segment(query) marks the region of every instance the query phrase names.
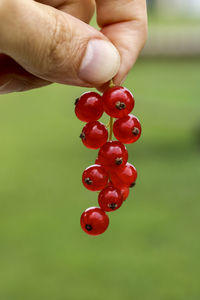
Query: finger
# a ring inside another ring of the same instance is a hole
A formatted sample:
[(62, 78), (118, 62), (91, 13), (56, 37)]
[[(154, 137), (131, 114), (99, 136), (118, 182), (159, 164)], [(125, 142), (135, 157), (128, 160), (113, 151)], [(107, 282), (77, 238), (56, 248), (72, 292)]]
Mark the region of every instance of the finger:
[(64, 0), (66, 1), (60, 0), (38, 0), (37, 2), (52, 6), (77, 18), (87, 23), (89, 23), (94, 13), (95, 9), (95, 0)]
[[(146, 4), (146, 0), (137, 0), (133, 1), (127, 0), (96, 0), (97, 8), (97, 22), (101, 28), (101, 32), (110, 39), (111, 42), (115, 45), (119, 52), (121, 57), (121, 64), (118, 73), (114, 79), (115, 83), (120, 84), (125, 78), (127, 74), (134, 64), (137, 58), (145, 43), (147, 36), (147, 23)], [(112, 10), (112, 14), (110, 13)]]
[[(51, 7), (35, 2), (25, 0), (21, 1), (17, 0), (13, 1), (7, 0), (0, 12), (0, 17), (2, 21), (2, 25), (0, 28), (0, 52), (4, 53), (10, 56), (22, 66), (27, 71), (36, 76), (51, 82), (57, 82), (67, 84), (86, 86), (96, 86), (109, 80), (117, 73), (120, 62), (120, 58), (117, 50), (102, 34), (93, 28), (68, 14), (59, 11)], [(23, 4), (23, 12), (21, 8)]]
[[(31, 74), (24, 69), (12, 59), (5, 55), (0, 54), (0, 94), (14, 92), (24, 91), (48, 85), (50, 82), (39, 78)], [(80, 19), (85, 22), (89, 23), (90, 20), (94, 12), (95, 8), (95, 4), (93, 0), (70, 1), (70, 0), (66, 1), (60, 0), (42, 0), (40, 1), (36, 1), (44, 4), (49, 5), (68, 13)]]
[(23, 91), (40, 87), (50, 84), (49, 82), (36, 77), (26, 71), (20, 66), (14, 60), (7, 56), (2, 54), (0, 54), (0, 94)]
[[(14, 92), (24, 91), (48, 85), (50, 82), (39, 78), (31, 74), (24, 69), (12, 59), (5, 55), (0, 54), (0, 94)], [(61, 0), (38, 0), (37, 2), (52, 6), (63, 11), (72, 15), (87, 23), (91, 20), (95, 9), (95, 4), (94, 0), (69, 0), (65, 1)]]

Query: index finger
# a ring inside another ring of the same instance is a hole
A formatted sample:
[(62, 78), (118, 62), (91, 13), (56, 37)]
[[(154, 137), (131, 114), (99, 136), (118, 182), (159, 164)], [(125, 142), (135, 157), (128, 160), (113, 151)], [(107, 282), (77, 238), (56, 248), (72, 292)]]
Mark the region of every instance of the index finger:
[(123, 81), (127, 74), (134, 64), (137, 58), (145, 43), (147, 36), (147, 19), (146, 4), (146, 0), (96, 0), (97, 10), (97, 22), (100, 27), (103, 34), (106, 35), (119, 51), (121, 58), (121, 65), (118, 74), (114, 77), (114, 83), (119, 84)]

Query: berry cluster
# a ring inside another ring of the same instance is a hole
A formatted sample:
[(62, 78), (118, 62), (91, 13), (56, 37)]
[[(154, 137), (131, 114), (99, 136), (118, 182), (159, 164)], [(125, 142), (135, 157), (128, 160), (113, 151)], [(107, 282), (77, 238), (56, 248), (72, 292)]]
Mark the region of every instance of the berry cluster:
[[(82, 175), (82, 183), (88, 190), (95, 191), (100, 191), (98, 197), (98, 202), (100, 207), (91, 207), (84, 211), (81, 217), (81, 227), (88, 235), (98, 235), (103, 233), (107, 228), (109, 224), (109, 219), (106, 212), (117, 210), (127, 198), (129, 194), (129, 188), (135, 185), (137, 174), (136, 168), (132, 164), (128, 163), (128, 152), (124, 144), (128, 144), (136, 142), (139, 138), (141, 134), (141, 126), (139, 121), (135, 116), (130, 113), (134, 107), (135, 101), (130, 91), (123, 87), (111, 85), (109, 89), (104, 92), (102, 96), (94, 92), (87, 92), (75, 101), (75, 113), (79, 120), (87, 123), (83, 128), (80, 137), (84, 145), (91, 149), (99, 149), (98, 156), (94, 164), (85, 169)], [(98, 121), (104, 112), (110, 116), (110, 121), (107, 127), (102, 123)], [(118, 141), (112, 140), (112, 133)], [(113, 125), (113, 118), (117, 118), (116, 119)]]

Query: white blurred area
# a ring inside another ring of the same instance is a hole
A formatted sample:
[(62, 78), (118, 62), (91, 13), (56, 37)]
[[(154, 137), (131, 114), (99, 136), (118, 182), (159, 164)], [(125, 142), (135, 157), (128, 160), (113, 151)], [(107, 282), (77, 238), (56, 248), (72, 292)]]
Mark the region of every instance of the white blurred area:
[(144, 49), (141, 55), (157, 57), (162, 56), (172, 56), (177, 57), (184, 56), (200, 56), (200, 0), (147, 0), (148, 7), (149, 23), (149, 35), (148, 40)]
[(155, 1), (156, 5), (156, 8), (162, 12), (163, 13), (173, 14), (178, 14), (178, 15), (182, 14), (186, 16), (188, 15), (189, 16), (196, 17), (200, 18), (200, 0), (157, 0)]

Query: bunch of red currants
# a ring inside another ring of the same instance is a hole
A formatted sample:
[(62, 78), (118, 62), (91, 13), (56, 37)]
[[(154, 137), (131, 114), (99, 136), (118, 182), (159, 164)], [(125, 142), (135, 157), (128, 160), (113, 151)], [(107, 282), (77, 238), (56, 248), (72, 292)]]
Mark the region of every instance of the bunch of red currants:
[[(98, 197), (98, 202), (100, 207), (91, 207), (85, 210), (81, 217), (81, 227), (88, 235), (98, 235), (103, 233), (107, 228), (109, 224), (109, 220), (107, 213), (118, 209), (129, 195), (129, 188), (135, 185), (137, 174), (136, 168), (132, 164), (128, 163), (128, 152), (124, 144), (128, 144), (136, 142), (139, 138), (141, 134), (141, 126), (139, 121), (135, 116), (130, 113), (134, 107), (135, 102), (133, 96), (129, 90), (123, 87), (112, 85), (104, 92), (102, 96), (94, 92), (87, 92), (75, 101), (75, 112), (77, 117), (82, 121), (87, 123), (83, 128), (80, 137), (84, 145), (91, 149), (99, 149), (98, 156), (94, 165), (88, 167), (82, 174), (82, 180), (83, 184), (88, 190), (95, 191), (100, 191)], [(104, 112), (110, 116), (110, 121), (108, 127), (98, 121)], [(112, 140), (112, 133), (118, 141)], [(117, 118), (116, 119), (113, 125), (113, 118)]]

